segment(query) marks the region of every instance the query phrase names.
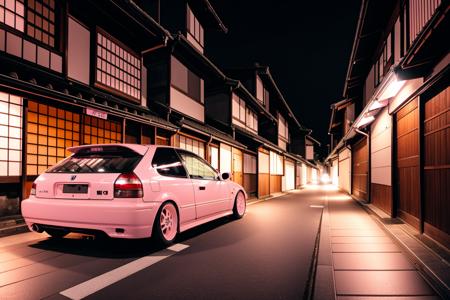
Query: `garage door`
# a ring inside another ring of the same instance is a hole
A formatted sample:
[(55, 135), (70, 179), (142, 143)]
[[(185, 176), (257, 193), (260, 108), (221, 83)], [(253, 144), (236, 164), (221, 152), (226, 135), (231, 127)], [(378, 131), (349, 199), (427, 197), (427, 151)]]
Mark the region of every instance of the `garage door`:
[(285, 163), (285, 188), (286, 190), (290, 190), (295, 189), (295, 165), (293, 162), (289, 161), (286, 160)]
[(363, 138), (353, 146), (352, 151), (352, 194), (357, 198), (363, 200), (367, 200), (368, 174), (368, 152), (367, 139)]
[(450, 219), (447, 214), (450, 210), (450, 189), (448, 186), (450, 177), (450, 89), (449, 87), (425, 103), (424, 116), (424, 182), (425, 220), (424, 229), (426, 233), (443, 244), (449, 247), (450, 243)]
[(397, 206), (397, 215), (405, 221), (418, 229), (419, 229), (419, 209), (420, 205), (419, 186), (419, 131), (418, 127), (419, 121), (418, 102), (416, 98), (396, 113), (396, 132), (395, 136), (396, 150), (395, 156), (396, 162), (396, 166)]

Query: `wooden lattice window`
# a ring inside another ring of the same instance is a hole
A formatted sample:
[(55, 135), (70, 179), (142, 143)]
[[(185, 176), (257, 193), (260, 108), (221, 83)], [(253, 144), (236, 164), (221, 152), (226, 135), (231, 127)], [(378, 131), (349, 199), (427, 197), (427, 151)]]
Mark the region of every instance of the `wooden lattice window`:
[(47, 169), (66, 157), (71, 154), (66, 149), (70, 147), (79, 145), (80, 137), (80, 114), (48, 105), (39, 103), (32, 101), (28, 101), (27, 128), (27, 175), (37, 175), (42, 173)]
[(122, 123), (117, 121), (111, 120), (106, 120), (90, 116), (86, 116), (84, 122), (83, 133), (84, 131), (83, 144), (92, 144), (115, 143), (122, 143)]
[(20, 97), (0, 92), (0, 176), (21, 176), (22, 147), (22, 98)]
[(110, 88), (136, 100), (140, 100), (141, 96), (141, 62), (138, 56), (119, 42), (104, 32), (99, 30), (97, 33), (97, 48), (96, 71), (96, 82), (105, 87)]
[(27, 15), (27, 34), (37, 40), (53, 48), (55, 45), (55, 0), (28, 0)]

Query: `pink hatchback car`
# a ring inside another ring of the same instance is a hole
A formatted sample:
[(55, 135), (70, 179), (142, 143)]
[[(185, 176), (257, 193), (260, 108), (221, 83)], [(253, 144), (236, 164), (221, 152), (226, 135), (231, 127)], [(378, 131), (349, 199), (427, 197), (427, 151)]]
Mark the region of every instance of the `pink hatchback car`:
[(215, 219), (229, 215), (240, 218), (246, 213), (246, 193), (241, 186), (229, 180), (230, 173), (218, 174), (206, 161), (191, 152), (176, 148), (152, 145), (110, 144), (107, 145), (90, 145), (68, 148), (73, 154), (38, 177), (33, 184), (30, 197), (22, 202), (22, 214), (30, 229), (39, 232), (45, 231), (53, 237), (62, 237), (71, 232), (91, 233), (104, 232), (110, 237), (121, 238), (143, 238), (155, 235), (166, 245), (174, 241), (178, 233)]

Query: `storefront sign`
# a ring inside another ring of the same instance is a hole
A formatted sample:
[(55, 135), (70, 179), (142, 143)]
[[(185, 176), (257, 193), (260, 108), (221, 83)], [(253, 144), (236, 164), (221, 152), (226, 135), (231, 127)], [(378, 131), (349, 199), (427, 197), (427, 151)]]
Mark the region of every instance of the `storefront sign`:
[(103, 111), (91, 108), (87, 107), (89, 108), (86, 108), (86, 114), (92, 116), (103, 119), (107, 120), (107, 113)]

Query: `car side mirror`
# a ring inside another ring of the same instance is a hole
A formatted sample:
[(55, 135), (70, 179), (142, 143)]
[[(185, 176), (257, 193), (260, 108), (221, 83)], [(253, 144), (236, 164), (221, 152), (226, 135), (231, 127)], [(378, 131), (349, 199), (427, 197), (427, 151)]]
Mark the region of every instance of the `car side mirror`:
[(224, 172), (220, 174), (221, 181), (222, 180), (226, 180), (230, 179), (230, 173), (228, 172)]

